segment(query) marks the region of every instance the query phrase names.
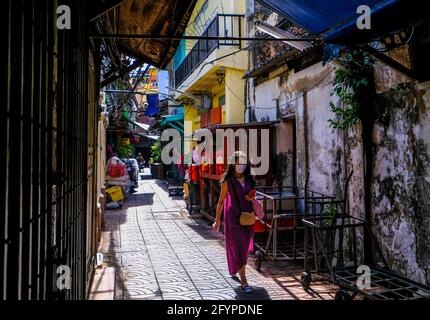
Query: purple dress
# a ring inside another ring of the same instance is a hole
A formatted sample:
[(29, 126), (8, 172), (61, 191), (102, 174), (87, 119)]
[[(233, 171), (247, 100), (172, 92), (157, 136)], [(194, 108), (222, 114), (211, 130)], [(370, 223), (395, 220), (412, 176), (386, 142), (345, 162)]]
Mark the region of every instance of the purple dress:
[[(252, 202), (247, 201), (245, 197), (253, 188), (249, 182), (245, 180), (245, 184), (243, 186), (234, 176), (228, 183), (228, 194), (225, 200), (224, 207), (224, 229), (226, 252), (229, 271), (230, 274), (235, 274), (247, 263), (249, 252), (253, 252), (254, 248), (253, 237), (253, 226), (244, 226), (240, 225), (240, 215), (241, 211), (236, 201), (240, 201), (240, 206), (243, 211), (249, 212), (253, 211)], [(235, 195), (232, 190), (232, 186), (235, 188), (238, 199), (236, 200)]]

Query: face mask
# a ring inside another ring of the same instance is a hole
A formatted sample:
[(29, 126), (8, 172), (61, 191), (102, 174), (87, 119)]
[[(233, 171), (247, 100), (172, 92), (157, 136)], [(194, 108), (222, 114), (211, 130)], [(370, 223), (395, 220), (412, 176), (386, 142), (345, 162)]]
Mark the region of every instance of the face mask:
[(237, 164), (239, 165), (235, 165), (235, 169), (237, 173), (242, 174), (243, 174), (246, 169), (246, 165), (242, 164)]

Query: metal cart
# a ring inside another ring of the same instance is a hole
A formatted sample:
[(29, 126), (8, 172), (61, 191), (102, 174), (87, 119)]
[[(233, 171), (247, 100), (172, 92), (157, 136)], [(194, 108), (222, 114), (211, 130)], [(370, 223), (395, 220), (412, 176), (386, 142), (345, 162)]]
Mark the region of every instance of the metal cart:
[[(302, 219), (305, 226), (305, 270), (302, 275), (301, 282), (305, 291), (309, 290), (313, 277), (311, 271), (311, 266), (314, 268), (312, 272), (321, 278), (340, 286), (335, 295), (335, 300), (350, 300), (359, 295), (365, 299), (378, 300), (403, 300), (430, 299), (430, 288), (424, 286), (407, 278), (397, 275), (390, 271), (374, 236), (366, 222), (359, 218), (341, 214), (342, 210), (331, 216), (327, 215), (318, 217), (313, 217)], [(360, 254), (361, 236), (365, 231), (370, 235), (375, 248), (375, 264), (371, 266), (361, 266), (359, 262), (362, 258)], [(362, 281), (363, 274), (359, 267), (367, 269), (370, 281), (366, 286)]]
[(254, 228), (255, 264), (257, 270), (260, 272), (263, 260), (282, 261), (304, 259), (304, 244), (302, 219), (306, 216), (323, 214), (325, 207), (334, 201), (334, 197), (317, 192), (304, 189), (306, 188), (281, 186), (279, 187), (257, 187), (257, 192), (256, 199), (262, 203), (265, 215), (263, 218), (258, 218)]
[(169, 196), (182, 196), (184, 191), (183, 180), (178, 171), (168, 171), (166, 175), (167, 181), (167, 187)]
[(189, 180), (185, 180), (184, 183), (184, 191), (186, 207), (189, 214), (192, 215), (200, 213), (200, 184)]

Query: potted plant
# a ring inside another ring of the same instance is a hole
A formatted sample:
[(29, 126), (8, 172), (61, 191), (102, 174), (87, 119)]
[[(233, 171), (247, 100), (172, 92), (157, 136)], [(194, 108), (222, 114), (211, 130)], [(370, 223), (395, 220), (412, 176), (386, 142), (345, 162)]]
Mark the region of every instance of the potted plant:
[(161, 155), (162, 149), (161, 142), (157, 141), (152, 147), (151, 145), (151, 156), (149, 162), (150, 167), (153, 178), (162, 179), (163, 179), (164, 175), (163, 170), (163, 166), (161, 162)]

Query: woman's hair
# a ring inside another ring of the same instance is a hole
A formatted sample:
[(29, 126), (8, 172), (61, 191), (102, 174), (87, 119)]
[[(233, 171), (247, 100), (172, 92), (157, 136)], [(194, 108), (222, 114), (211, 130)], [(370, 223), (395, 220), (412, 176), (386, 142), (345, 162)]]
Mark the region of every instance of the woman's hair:
[[(234, 177), (235, 169), (235, 164), (238, 159), (243, 157), (246, 158), (245, 154), (241, 152), (235, 152), (231, 157), (227, 169), (224, 174), (222, 179), (221, 180), (221, 184), (227, 181), (233, 177)], [(253, 188), (255, 187), (256, 183), (254, 178), (251, 174), (251, 166), (249, 161), (247, 159), (246, 164), (246, 168), (243, 174), (245, 179), (246, 180), (250, 183)]]

